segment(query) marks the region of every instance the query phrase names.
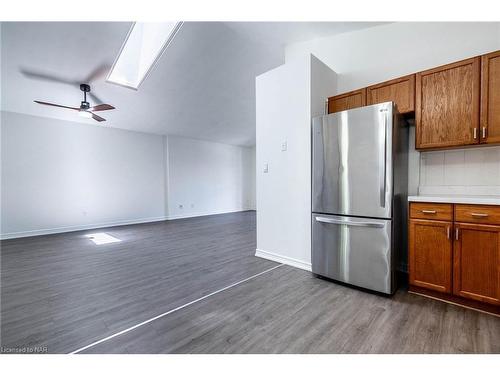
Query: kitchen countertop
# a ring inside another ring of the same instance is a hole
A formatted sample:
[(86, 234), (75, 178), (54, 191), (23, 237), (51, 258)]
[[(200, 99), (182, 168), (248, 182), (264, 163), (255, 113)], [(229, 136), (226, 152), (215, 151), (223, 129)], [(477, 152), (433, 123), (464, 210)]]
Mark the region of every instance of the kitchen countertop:
[(420, 195), (416, 196), (408, 196), (408, 201), (413, 202), (419, 202), (442, 203), (470, 204), (498, 205), (500, 205), (500, 196), (458, 196), (432, 195)]

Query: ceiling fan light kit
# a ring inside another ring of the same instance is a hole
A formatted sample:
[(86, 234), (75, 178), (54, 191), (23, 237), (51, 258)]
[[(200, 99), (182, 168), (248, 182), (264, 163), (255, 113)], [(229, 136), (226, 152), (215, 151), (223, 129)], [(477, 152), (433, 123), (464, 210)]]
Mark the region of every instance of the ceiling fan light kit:
[(80, 110), (78, 114), (80, 117), (87, 118), (92, 118), (92, 113), (85, 110)]
[(83, 93), (83, 101), (81, 101), (80, 107), (70, 107), (62, 105), (51, 103), (39, 101), (35, 100), (34, 102), (39, 104), (46, 105), (78, 111), (78, 115), (83, 118), (94, 119), (95, 121), (102, 122), (106, 120), (92, 112), (98, 111), (111, 110), (116, 108), (111, 105), (107, 104), (99, 104), (95, 106), (91, 107), (89, 102), (87, 100), (87, 93), (90, 93), (91, 89), (89, 84), (80, 84), (80, 89)]

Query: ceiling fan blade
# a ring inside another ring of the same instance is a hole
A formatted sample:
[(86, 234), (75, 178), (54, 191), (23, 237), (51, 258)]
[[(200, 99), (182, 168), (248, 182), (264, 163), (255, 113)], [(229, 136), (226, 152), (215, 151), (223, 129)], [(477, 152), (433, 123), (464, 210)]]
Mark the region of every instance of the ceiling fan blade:
[(95, 81), (103, 79), (106, 77), (111, 67), (107, 64), (101, 64), (101, 65), (97, 67), (86, 77), (85, 82), (85, 83), (89, 84)]
[(72, 85), (76, 85), (79, 84), (75, 81), (59, 77), (56, 76), (49, 73), (44, 73), (44, 72), (28, 70), (21, 67), (20, 71), (23, 75), (29, 78), (34, 79), (47, 81), (65, 84)]
[(52, 106), (57, 107), (74, 110), (78, 111), (81, 109), (76, 107), (71, 107), (57, 104), (46, 102), (45, 102), (34, 100), (34, 102), (39, 104)]
[(92, 118), (97, 121), (99, 122), (106, 121), (105, 119), (93, 113), (92, 114)]
[(111, 110), (116, 108), (108, 104), (100, 104), (93, 107), (89, 108), (90, 111), (98, 111)]

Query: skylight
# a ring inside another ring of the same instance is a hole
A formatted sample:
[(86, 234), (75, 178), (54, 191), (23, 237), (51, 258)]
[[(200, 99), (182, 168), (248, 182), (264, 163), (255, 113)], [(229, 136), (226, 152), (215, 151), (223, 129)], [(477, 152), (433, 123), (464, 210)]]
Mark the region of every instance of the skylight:
[(137, 90), (157, 62), (164, 51), (171, 42), (182, 25), (182, 22), (162, 22), (158, 23), (146, 22), (137, 22), (132, 25), (120, 52), (107, 78), (107, 81)]
[(96, 233), (90, 234), (86, 236), (88, 238), (97, 245), (106, 244), (110, 243), (121, 242), (121, 240), (106, 233)]

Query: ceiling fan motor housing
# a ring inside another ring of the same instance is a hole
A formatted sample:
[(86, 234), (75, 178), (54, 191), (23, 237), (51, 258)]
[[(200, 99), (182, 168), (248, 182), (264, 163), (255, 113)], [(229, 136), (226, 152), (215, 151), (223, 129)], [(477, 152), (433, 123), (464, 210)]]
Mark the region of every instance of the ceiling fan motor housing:
[(84, 95), (84, 99), (81, 103), (80, 109), (81, 108), (82, 110), (86, 110), (90, 108), (90, 105), (88, 101), (87, 103), (86, 97), (86, 93), (89, 92), (90, 92), (90, 86), (87, 84), (80, 84), (80, 90), (83, 91)]

